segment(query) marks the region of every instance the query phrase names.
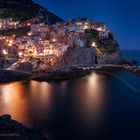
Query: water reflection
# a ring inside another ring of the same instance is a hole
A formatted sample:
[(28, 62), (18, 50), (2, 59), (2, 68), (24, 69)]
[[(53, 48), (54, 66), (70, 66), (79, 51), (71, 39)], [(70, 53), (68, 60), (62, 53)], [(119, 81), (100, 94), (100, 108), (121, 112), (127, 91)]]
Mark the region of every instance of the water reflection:
[(78, 81), (77, 85), (75, 88), (76, 93), (75, 96), (75, 102), (76, 106), (75, 106), (77, 114), (78, 112), (79, 119), (83, 119), (80, 121), (86, 124), (84, 125), (92, 125), (93, 123), (99, 125), (100, 122), (104, 114), (105, 106), (105, 91), (106, 93), (105, 84), (105, 77), (100, 75), (95, 74), (97, 73), (92, 73), (91, 75), (87, 77), (80, 80), (80, 82)]
[[(132, 91), (122, 83), (122, 81), (111, 75), (104, 74), (97, 74), (93, 72), (92, 74), (86, 77), (78, 79), (68, 81), (64, 82), (52, 83), (31, 81), (29, 82), (20, 82), (12, 83), (5, 85), (0, 85), (0, 115), (5, 114), (10, 114), (16, 120), (30, 127), (36, 126), (40, 125), (46, 128), (47, 132), (49, 131), (49, 135), (54, 136), (54, 139), (68, 139), (85, 139), (89, 140), (94, 139), (96, 134), (98, 134), (101, 136), (105, 136), (104, 133), (106, 129), (109, 133), (106, 134), (113, 134), (112, 130), (114, 131), (114, 135), (116, 135), (116, 132), (123, 134), (124, 130), (130, 129), (130, 133), (133, 127), (133, 130), (140, 130), (135, 127), (139, 128), (140, 124), (139, 118), (140, 118), (140, 94), (132, 94)], [(140, 81), (139, 77), (132, 74), (121, 71), (116, 73), (119, 76), (127, 80), (133, 84), (139, 89), (139, 85)], [(125, 135), (126, 134), (130, 134), (126, 131)]]
[(0, 86), (0, 112), (1, 116), (3, 114), (10, 114), (14, 119), (19, 121), (25, 124), (30, 124), (29, 117), (28, 119), (27, 112), (27, 106), (28, 98), (27, 100), (26, 95), (24, 91), (25, 87), (24, 86), (21, 82), (15, 82), (17, 83), (13, 83), (6, 85), (4, 85)]
[(40, 119), (40, 122), (48, 118), (51, 110), (52, 99), (51, 92), (51, 87), (48, 83), (44, 82), (40, 82), (39, 84), (39, 82), (31, 81), (30, 86), (30, 113), (33, 121), (34, 120), (38, 120), (37, 123)]
[[(31, 126), (35, 125), (36, 123), (40, 123), (51, 118), (56, 110), (55, 108), (64, 112), (70, 112), (66, 109), (69, 109), (69, 100), (73, 106), (74, 107), (72, 107), (75, 112), (76, 117), (82, 121), (80, 122), (87, 124), (98, 123), (103, 115), (104, 106), (105, 98), (105, 80), (102, 80), (103, 76), (92, 73), (93, 74), (87, 77), (72, 82), (70, 82), (54, 83), (50, 84), (46, 82), (38, 82), (34, 81), (28, 82), (21, 82), (11, 83), (7, 85), (1, 85), (0, 88), (0, 114), (11, 114), (14, 119), (23, 123), (26, 125)], [(75, 114), (70, 114), (73, 115)]]
[(31, 127), (33, 126), (33, 122), (34, 120), (41, 121), (45, 118), (46, 120), (46, 116), (50, 116), (48, 115), (51, 108), (51, 103), (50, 85), (46, 83), (43, 82), (41, 83), (33, 81), (29, 82), (31, 83), (21, 82), (11, 83), (7, 85), (1, 85), (0, 88), (0, 115), (6, 114), (10, 114), (14, 119), (24, 124), (29, 127)]

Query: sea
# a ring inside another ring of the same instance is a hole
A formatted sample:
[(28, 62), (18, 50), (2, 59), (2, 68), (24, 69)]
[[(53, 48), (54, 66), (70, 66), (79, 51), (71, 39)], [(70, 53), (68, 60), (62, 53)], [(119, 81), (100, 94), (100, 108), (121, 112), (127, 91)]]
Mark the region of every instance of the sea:
[(133, 60), (137, 61), (137, 64), (135, 65), (140, 66), (140, 50), (130, 50), (132, 51), (128, 50), (123, 50), (122, 53), (123, 57), (128, 59), (129, 60)]
[[(120, 70), (93, 71), (90, 75), (85, 77), (71, 80), (67, 81), (57, 82), (44, 82), (30, 81), (16, 82), (4, 84), (0, 84), (0, 115), (6, 114), (10, 114), (13, 119), (21, 123), (27, 127), (32, 128), (38, 127), (44, 131), (48, 137), (48, 140), (130, 140), (140, 140), (140, 75), (135, 74), (124, 70)], [(140, 51), (122, 51), (122, 53), (125, 57), (138, 62), (137, 66), (140, 65)]]

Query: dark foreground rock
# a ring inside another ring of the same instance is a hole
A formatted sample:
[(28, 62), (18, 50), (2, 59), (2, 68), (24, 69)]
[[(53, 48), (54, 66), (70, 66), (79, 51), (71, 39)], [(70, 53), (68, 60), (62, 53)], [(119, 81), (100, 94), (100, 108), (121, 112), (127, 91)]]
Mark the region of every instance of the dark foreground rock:
[(46, 138), (45, 134), (42, 133), (41, 130), (37, 129), (31, 129), (27, 128), (21, 124), (16, 121), (12, 120), (10, 115), (2, 115), (4, 116), (0, 116), (0, 140), (47, 140), (47, 136)]
[(30, 74), (18, 71), (8, 70), (0, 70), (0, 83), (5, 83), (9, 82), (18, 81), (26, 80), (30, 79), (31, 74), (30, 76)]

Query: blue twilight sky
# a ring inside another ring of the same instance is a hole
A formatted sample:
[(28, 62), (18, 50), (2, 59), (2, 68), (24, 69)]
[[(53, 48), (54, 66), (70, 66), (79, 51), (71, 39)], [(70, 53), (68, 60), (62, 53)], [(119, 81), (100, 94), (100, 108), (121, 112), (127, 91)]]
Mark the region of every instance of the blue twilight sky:
[(114, 34), (114, 35), (120, 44), (121, 48), (124, 49), (139, 49), (140, 51), (140, 0), (34, 0), (42, 5), (52, 12), (64, 19), (64, 20), (79, 17), (87, 17), (94, 20), (106, 22), (110, 27), (110, 28)]

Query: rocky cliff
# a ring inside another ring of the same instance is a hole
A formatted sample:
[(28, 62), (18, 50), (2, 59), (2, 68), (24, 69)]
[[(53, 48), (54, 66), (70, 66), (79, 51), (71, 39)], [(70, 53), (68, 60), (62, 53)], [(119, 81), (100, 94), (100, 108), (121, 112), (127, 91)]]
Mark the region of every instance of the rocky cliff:
[(55, 68), (60, 69), (64, 69), (68, 68), (72, 66), (81, 65), (91, 65), (96, 63), (96, 53), (94, 49), (90, 48), (83, 47), (79, 47), (75, 46), (76, 47), (69, 47), (68, 49), (62, 57), (60, 61), (59, 61), (55, 67)]
[(53, 24), (57, 22), (59, 22), (63, 20), (54, 14), (50, 12), (45, 8), (43, 7), (31, 0), (0, 0), (0, 18), (12, 18), (16, 20), (24, 21), (29, 20), (34, 18), (38, 18), (37, 19), (46, 23)]
[(97, 63), (100, 64), (119, 64), (120, 60), (122, 59), (120, 55), (120, 52), (117, 51), (115, 52), (108, 53), (108, 52), (97, 54), (97, 58), (95, 59), (97, 59)]
[[(120, 47), (118, 43), (113, 36), (112, 32), (111, 34), (110, 32), (107, 38), (100, 38), (97, 31), (93, 30), (87, 30), (86, 32), (85, 30), (86, 43), (85, 47), (80, 47), (74, 46), (76, 47), (70, 47), (65, 53), (61, 59), (58, 63), (56, 67), (58, 68), (62, 68), (67, 67), (78, 65), (85, 65), (102, 64), (100, 65), (109, 64), (120, 64), (118, 63), (122, 60), (120, 51)], [(91, 45), (93, 41), (94, 42), (96, 43), (96, 47), (92, 47)]]

